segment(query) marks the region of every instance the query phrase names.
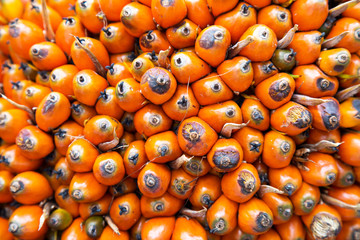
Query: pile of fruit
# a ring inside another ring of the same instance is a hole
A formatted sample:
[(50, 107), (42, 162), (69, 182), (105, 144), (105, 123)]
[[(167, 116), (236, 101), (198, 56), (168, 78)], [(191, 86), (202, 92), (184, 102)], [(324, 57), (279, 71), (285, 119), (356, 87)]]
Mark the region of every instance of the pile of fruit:
[(48, 0), (0, 0), (0, 60), (1, 64), (0, 131), (0, 239), (54, 239), (213, 240), (279, 240), (360, 239), (360, 1), (295, 0)]

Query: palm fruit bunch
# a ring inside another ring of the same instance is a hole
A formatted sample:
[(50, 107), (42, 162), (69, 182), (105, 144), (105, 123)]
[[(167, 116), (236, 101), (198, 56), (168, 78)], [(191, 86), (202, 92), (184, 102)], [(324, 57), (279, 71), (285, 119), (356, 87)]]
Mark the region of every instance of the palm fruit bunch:
[(106, 239), (139, 240), (360, 240), (360, 0), (135, 0), (0, 0), (0, 240), (41, 240)]

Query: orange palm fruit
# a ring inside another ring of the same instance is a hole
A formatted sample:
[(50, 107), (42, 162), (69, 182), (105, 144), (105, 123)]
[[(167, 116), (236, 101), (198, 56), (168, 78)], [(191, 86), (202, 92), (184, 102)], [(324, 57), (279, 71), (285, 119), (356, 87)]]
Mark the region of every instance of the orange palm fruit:
[(283, 105), (288, 102), (291, 98), (294, 92), (295, 88), (295, 82), (293, 78), (289, 75), (285, 73), (279, 73), (267, 79), (256, 86), (255, 93), (256, 97), (260, 99), (261, 103), (265, 105), (268, 109), (275, 109)]
[(232, 59), (226, 60), (219, 65), (217, 71), (226, 84), (234, 91), (239, 92), (243, 92), (247, 90), (251, 85), (253, 81), (253, 77), (254, 75), (252, 65), (250, 60), (245, 57), (239, 56)]
[(319, 153), (313, 152), (315, 153), (310, 153), (308, 157), (309, 161), (305, 162), (303, 165), (309, 169), (309, 172), (304, 169), (300, 169), (300, 173), (301, 173), (304, 181), (310, 184), (317, 186), (328, 186), (335, 182), (335, 181), (338, 176), (338, 171), (337, 166), (335, 160), (332, 156), (327, 154)]
[(277, 46), (277, 38), (275, 33), (272, 29), (265, 25), (261, 24), (255, 24), (248, 28), (240, 37), (240, 41), (245, 39), (250, 36), (254, 37), (254, 41), (246, 46), (241, 50), (239, 54), (246, 57), (252, 61), (257, 62), (265, 61), (270, 60)]
[(174, 216), (170, 217), (159, 217), (153, 218), (146, 220), (141, 231), (141, 239), (146, 240), (155, 240), (157, 239), (170, 240), (174, 230), (175, 224), (176, 221)]
[(163, 195), (167, 190), (170, 183), (171, 172), (167, 166), (163, 164), (158, 163), (154, 163), (148, 162), (143, 169), (142, 167), (137, 180), (139, 189), (142, 194), (148, 197), (159, 197)]
[(189, 199), (193, 207), (197, 208), (208, 207), (220, 197), (221, 193), (221, 179), (217, 176), (211, 174), (207, 174), (207, 175), (200, 177), (196, 182), (193, 192), (190, 197)]
[(264, 233), (268, 231), (272, 227), (273, 223), (273, 215), (270, 209), (265, 202), (257, 198), (253, 198), (248, 201), (239, 205), (238, 214), (238, 223), (241, 230), (248, 233), (255, 235), (259, 235)]
[(43, 200), (49, 197), (53, 194), (53, 190), (45, 177), (39, 173), (32, 171), (29, 171), (18, 174), (11, 180), (10, 187), (10, 191), (14, 199), (20, 203), (29, 205), (38, 203)]
[(79, 217), (79, 218), (74, 219), (70, 226), (63, 232), (61, 236), (61, 240), (66, 240), (70, 238), (72, 238), (82, 240), (89, 240), (93, 239), (89, 237), (86, 233), (85, 229), (83, 229), (83, 223), (85, 220)]
[(315, 30), (321, 27), (325, 21), (328, 15), (328, 1), (324, 0), (319, 1), (307, 0), (301, 0), (291, 5), (290, 11), (292, 15), (293, 23), (298, 25), (300, 31), (304, 31)]
[(26, 126), (30, 125), (30, 118), (27, 112), (23, 110), (17, 109), (11, 109), (7, 110), (5, 109), (1, 111), (0, 116), (0, 137), (5, 141), (10, 144), (15, 142), (16, 137), (20, 130)]
[(359, 234), (360, 224), (360, 219), (358, 218), (355, 219), (355, 220), (343, 222), (343, 225), (341, 230), (337, 237), (337, 239), (354, 239), (358, 238)]
[(93, 166), (93, 172), (96, 179), (99, 183), (106, 185), (114, 185), (118, 183), (124, 178), (125, 174), (125, 168), (123, 163), (123, 159), (119, 153), (114, 151), (110, 151), (110, 152), (103, 153), (97, 156)]
[(177, 86), (177, 82), (175, 78), (172, 73), (165, 69), (160, 67), (155, 67), (149, 69), (143, 74), (141, 79), (140, 86), (141, 94), (150, 101), (155, 104), (159, 105), (164, 103), (170, 99), (174, 95)]
[(35, 115), (35, 119), (39, 128), (44, 131), (49, 131), (54, 129), (58, 127), (66, 121), (69, 117), (71, 113), (70, 102), (67, 97), (63, 94), (58, 92), (52, 92), (43, 98), (38, 107)]
[(91, 216), (99, 216), (107, 214), (109, 210), (110, 205), (112, 200), (112, 196), (109, 194), (105, 194), (102, 198), (96, 201), (88, 203), (80, 203), (79, 206), (79, 213), (81, 218), (86, 219), (90, 217)]
[(1, 217), (0, 218), (0, 233), (3, 239), (6, 240), (12, 240), (14, 239), (14, 235), (13, 234), (9, 232), (8, 227), (9, 223), (8, 225), (8, 219)]
[(290, 220), (286, 222), (281, 224), (275, 225), (275, 227), (281, 238), (281, 239), (285, 240), (300, 239), (305, 239), (306, 230), (302, 223), (301, 218), (294, 214)]
[(232, 138), (228, 139), (218, 139), (215, 143), (212, 148), (207, 155), (207, 159), (210, 165), (215, 171), (220, 172), (230, 172), (236, 169), (241, 165), (243, 158), (243, 151), (241, 146), (237, 140)]
[(250, 127), (245, 127), (237, 131), (233, 136), (233, 138), (239, 142), (243, 151), (244, 160), (249, 163), (252, 163), (256, 161), (261, 155), (263, 150), (264, 144), (264, 137), (261, 131), (258, 130)]
[(239, 205), (238, 203), (228, 199), (225, 195), (221, 195), (211, 206), (208, 210), (206, 214), (206, 218), (210, 229), (210, 233), (218, 235), (224, 235), (234, 230), (237, 225), (236, 218), (237, 209)]
[(230, 45), (231, 41), (231, 36), (229, 31), (225, 28), (219, 25), (212, 25), (202, 30), (196, 40), (195, 45), (195, 50), (199, 57), (200, 57), (212, 66), (215, 67), (225, 60), (227, 50)]
[(181, 168), (177, 169), (172, 170), (171, 175), (170, 183), (169, 185), (168, 192), (179, 199), (181, 199), (185, 200), (189, 198), (192, 193), (194, 187), (197, 179), (193, 176), (187, 173)]
[(141, 212), (142, 216), (147, 218), (160, 217), (167, 217), (175, 215), (183, 206), (184, 204), (184, 200), (182, 200), (166, 192), (165, 194), (159, 197), (154, 198), (150, 198), (143, 195), (141, 198), (140, 202), (141, 206)]
[(268, 166), (272, 168), (281, 168), (285, 167), (289, 165), (291, 161), (296, 149), (296, 145), (293, 139), (276, 131), (272, 130), (265, 134), (264, 139), (264, 147), (262, 155), (262, 159), (264, 163)]
[(69, 193), (69, 187), (65, 185), (60, 185), (56, 190), (54, 195), (56, 203), (62, 208), (69, 212), (72, 216), (72, 217), (76, 217), (79, 216), (79, 203), (78, 203), (72, 199)]
[(242, 113), (240, 108), (235, 101), (231, 100), (220, 103), (209, 105), (202, 107), (198, 113), (198, 117), (205, 121), (206, 122), (218, 133), (220, 133), (223, 128), (227, 123), (231, 123), (240, 124), (243, 122)]
[(294, 213), (299, 216), (305, 215), (310, 213), (315, 207), (318, 203), (320, 199), (320, 191), (318, 187), (314, 186), (311, 185), (305, 182), (303, 182), (299, 189), (293, 194), (290, 197), (294, 207)]
[(87, 140), (82, 138), (78, 138), (73, 141), (69, 146), (65, 155), (68, 163), (71, 170), (75, 172), (88, 172), (92, 170), (95, 161), (99, 153), (98, 149), (94, 146)]
[(289, 221), (293, 214), (293, 205), (290, 199), (286, 196), (280, 194), (269, 192), (262, 195), (261, 198), (268, 206), (271, 210), (273, 214), (273, 221), (274, 225), (284, 223), (288, 221)]
[(129, 193), (122, 196), (115, 198), (111, 206), (110, 211), (110, 216), (116, 225), (121, 231), (125, 231), (129, 229), (140, 219), (141, 215), (140, 204), (140, 200), (136, 195), (135, 193)]
[(41, 207), (34, 205), (25, 205), (19, 207), (14, 211), (9, 219), (9, 232), (13, 234), (16, 237), (26, 240), (30, 240), (41, 239), (46, 233), (48, 229), (47, 224), (43, 224), (39, 229), (40, 219), (43, 212)]
[(157, 23), (163, 28), (167, 28), (177, 24), (181, 22), (186, 16), (187, 12), (187, 8), (184, 0), (177, 0), (166, 2), (159, 0), (155, 0), (151, 1), (151, 11), (155, 21)]
[(102, 184), (97, 181), (92, 172), (88, 172), (90, 173), (76, 173), (73, 177), (70, 183), (69, 188), (69, 192), (72, 198), (77, 202), (81, 203), (92, 202), (98, 200), (104, 196), (108, 188), (107, 186)]
[(303, 132), (311, 126), (312, 120), (312, 116), (309, 110), (305, 107), (295, 102), (289, 101), (289, 102), (280, 107), (272, 112), (270, 121), (272, 127), (281, 132), (283, 132), (291, 136), (297, 135)]
[[(303, 216), (301, 216), (303, 222), (312, 237), (316, 239), (327, 238), (332, 238), (336, 237), (339, 233), (342, 227), (342, 220), (340, 215), (337, 210), (323, 203), (317, 205), (311, 213)], [(330, 227), (327, 228), (323, 228), (324, 224)]]
[(232, 99), (234, 95), (233, 92), (225, 83), (218, 74), (212, 73), (207, 76), (193, 83), (191, 87), (196, 99), (201, 105), (209, 105), (218, 103), (226, 101)]
[(193, 117), (185, 119), (178, 128), (178, 141), (181, 149), (186, 153), (190, 155), (201, 156), (207, 154), (215, 143), (218, 137), (217, 133), (204, 121), (197, 117)]
[(5, 170), (1, 170), (3, 171), (0, 171), (0, 203), (7, 203), (12, 201), (13, 199), (12, 194), (10, 190), (10, 183), (14, 176), (11, 172)]
[[(359, 204), (360, 200), (360, 187), (356, 185), (355, 185), (344, 188), (337, 188), (335, 187), (330, 189), (327, 193), (327, 195), (349, 205), (355, 205)], [(347, 208), (333, 204), (329, 203), (339, 212), (343, 221), (350, 221), (355, 219), (359, 217), (359, 211), (356, 210), (356, 207), (351, 208)]]
[(221, 188), (224, 195), (230, 199), (239, 203), (243, 203), (247, 201), (253, 197), (255, 193), (259, 190), (260, 186), (260, 181), (258, 173), (255, 167), (251, 164), (246, 163), (242, 163), (236, 170), (225, 174), (222, 178), (221, 183)]
[(294, 193), (301, 187), (302, 183), (302, 176), (298, 168), (293, 165), (289, 165), (283, 168), (269, 168), (268, 175), (270, 185), (278, 189), (283, 191), (289, 196), (290, 196)]
[(109, 239), (118, 240), (128, 240), (130, 239), (129, 234), (127, 231), (119, 231), (115, 233), (109, 226), (106, 226), (102, 232), (98, 240), (105, 240)]

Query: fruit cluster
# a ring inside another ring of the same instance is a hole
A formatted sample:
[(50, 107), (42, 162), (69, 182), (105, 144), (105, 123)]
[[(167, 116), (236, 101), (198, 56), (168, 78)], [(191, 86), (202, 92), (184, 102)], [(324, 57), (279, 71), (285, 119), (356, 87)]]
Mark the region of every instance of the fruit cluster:
[(0, 135), (0, 239), (45, 239), (200, 240), (256, 240), (303, 240), (360, 239), (360, 1), (293, 0), (0, 0), (0, 60), (1, 64)]

